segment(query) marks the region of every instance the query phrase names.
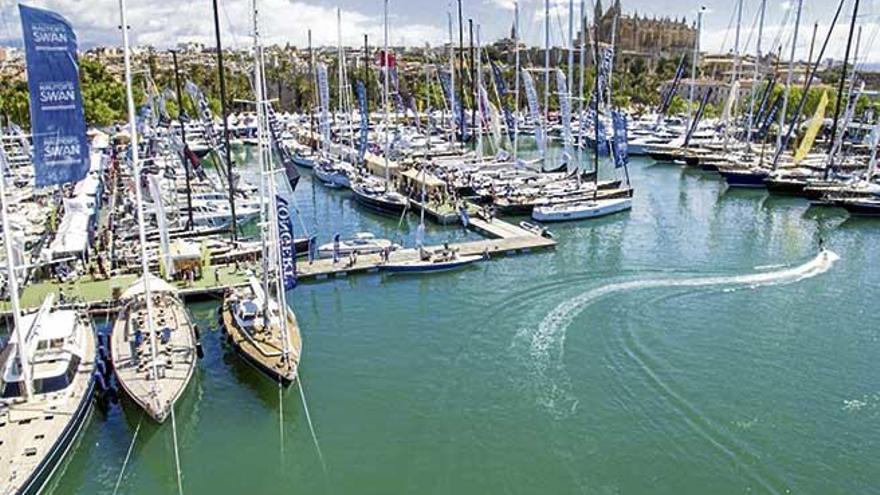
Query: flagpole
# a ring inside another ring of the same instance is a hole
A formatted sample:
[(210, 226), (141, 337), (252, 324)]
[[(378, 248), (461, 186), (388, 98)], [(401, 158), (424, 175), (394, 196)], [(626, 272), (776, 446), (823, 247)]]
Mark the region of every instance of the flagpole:
[(518, 163), (519, 119), (520, 78), (520, 61), (519, 38), (519, 12), (518, 1), (514, 1), (514, 39), (515, 61), (515, 71), (514, 75), (515, 79), (514, 110), (514, 131), (513, 152), (514, 164)]
[(226, 98), (227, 93), (219, 20), (218, 7), (218, 0), (212, 0), (213, 8), (213, 15), (219, 79), (221, 112), (224, 136), (224, 152), (226, 163), (231, 222), (230, 232), (233, 243), (237, 240), (237, 223), (235, 211), (235, 206), (233, 168), (233, 164), (231, 156), (231, 148), (229, 139), (228, 118), (228, 112)]
[[(21, 312), (19, 294), (19, 289), (12, 245), (12, 229), (8, 220), (7, 199), (5, 189), (5, 172), (9, 167), (4, 149), (0, 145), (0, 212), (3, 229), (3, 235), (6, 258), (8, 286), (12, 308), (19, 362), (21, 368), (22, 382), (24, 383), (23, 398), (28, 399), (33, 393), (33, 384), (31, 380), (30, 365), (26, 344), (25, 331), (21, 323)], [(0, 125), (0, 142), (3, 138), (3, 129)]]
[(128, 117), (130, 132), (130, 149), (135, 189), (141, 264), (146, 311), (146, 325), (150, 340), (151, 349), (152, 383), (154, 392), (158, 373), (156, 359), (158, 355), (153, 317), (152, 302), (150, 287), (148, 258), (146, 245), (145, 222), (143, 208), (143, 195), (141, 187), (141, 167), (139, 157), (139, 149), (135, 107), (132, 88), (131, 63), (126, 7), (125, 0), (119, 0), (124, 56), (124, 72)]
[(186, 185), (187, 191), (186, 191), (188, 211), (188, 219), (187, 230), (192, 230), (194, 227), (191, 189), (191, 164), (189, 161), (187, 140), (186, 139), (185, 125), (183, 117), (184, 113), (177, 54), (177, 50), (171, 50), (172, 55), (178, 106), (178, 120), (180, 125), (180, 129), (183, 148), (181, 152), (185, 171)]

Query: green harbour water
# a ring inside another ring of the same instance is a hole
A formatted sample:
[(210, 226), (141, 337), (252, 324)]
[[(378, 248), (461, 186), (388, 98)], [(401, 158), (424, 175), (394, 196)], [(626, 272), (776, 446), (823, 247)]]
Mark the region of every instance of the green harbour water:
[[(730, 191), (712, 174), (634, 158), (631, 171), (636, 190), (632, 211), (605, 219), (550, 226), (560, 243), (555, 250), (495, 259), (466, 270), (423, 277), (366, 275), (302, 284), (291, 293), (304, 341), (301, 377), (320, 452), (313, 442), (298, 387), (280, 390), (231, 353), (217, 325), (217, 303), (205, 302), (189, 306), (200, 327), (206, 355), (176, 412), (184, 493), (313, 494), (711, 494), (772, 493), (855, 494), (880, 493), (880, 321), (874, 312), (880, 292), (880, 221), (850, 219), (843, 211), (810, 209), (804, 200), (770, 196), (764, 191)], [(127, 400), (106, 413), (96, 411), (73, 454), (48, 491), (54, 495), (112, 493), (135, 431), (138, 435), (118, 491), (129, 495), (177, 492), (171, 424), (153, 425)], [(412, 214), (402, 224), (358, 209), (349, 193), (324, 189), (305, 170), (296, 198), (304, 225), (326, 243), (337, 230), (345, 236), (365, 229), (413, 245), (418, 218)], [(427, 225), (427, 243), (479, 238), (459, 227)], [(840, 260), (816, 260), (819, 236)]]

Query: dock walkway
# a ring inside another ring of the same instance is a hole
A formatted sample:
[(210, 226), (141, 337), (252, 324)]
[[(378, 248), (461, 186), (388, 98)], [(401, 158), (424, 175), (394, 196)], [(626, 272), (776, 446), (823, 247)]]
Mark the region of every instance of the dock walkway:
[[(522, 254), (537, 250), (552, 248), (556, 245), (556, 241), (542, 237), (500, 219), (494, 219), (490, 222), (477, 218), (471, 218), (468, 227), (489, 237), (489, 239), (452, 243), (442, 246), (427, 246), (423, 248), (430, 251), (447, 247), (457, 250), (460, 255), (485, 255), (490, 258), (511, 254)], [(48, 293), (63, 290), (70, 304), (83, 305), (98, 314), (110, 314), (118, 303), (111, 298), (114, 291), (119, 292), (135, 281), (136, 275), (125, 275), (104, 280), (79, 280), (65, 284), (49, 281), (30, 284), (24, 289), (21, 300), (23, 308), (38, 308)], [(249, 265), (245, 264), (237, 271), (234, 265), (216, 265), (208, 267), (204, 276), (190, 285), (180, 282), (173, 283), (185, 300), (207, 299), (221, 297), (226, 289), (247, 284), (249, 270), (258, 268), (257, 264)], [(358, 256), (353, 265), (347, 256), (335, 261), (331, 259), (317, 259), (311, 262), (301, 260), (297, 262), (298, 278), (302, 282), (323, 280), (357, 274), (380, 272), (385, 263), (380, 254)], [(389, 260), (395, 262), (415, 261), (420, 257), (417, 248), (407, 248), (391, 252)], [(6, 302), (0, 305), (0, 314), (8, 314), (10, 309)]]

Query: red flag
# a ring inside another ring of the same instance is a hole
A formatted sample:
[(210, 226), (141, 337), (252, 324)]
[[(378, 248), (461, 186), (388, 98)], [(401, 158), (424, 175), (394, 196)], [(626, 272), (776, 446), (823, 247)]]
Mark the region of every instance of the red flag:
[[(385, 50), (378, 50), (376, 56), (376, 63), (381, 67), (386, 67), (385, 54)], [(396, 59), (395, 54), (389, 51), (387, 54), (387, 66), (391, 68), (396, 67)]]

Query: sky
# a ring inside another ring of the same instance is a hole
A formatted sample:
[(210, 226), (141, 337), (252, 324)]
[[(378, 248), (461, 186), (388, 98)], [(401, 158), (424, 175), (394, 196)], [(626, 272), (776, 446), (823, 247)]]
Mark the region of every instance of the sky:
[[(382, 42), (383, 30), (383, 0), (257, 0), (260, 13), (260, 28), (265, 42), (306, 46), (308, 29), (312, 30), (314, 45), (337, 45), (337, 7), (340, 12), (342, 44), (362, 46), (364, 33), (369, 35), (371, 46)], [(211, 0), (127, 0), (128, 22), (134, 44), (170, 47), (180, 42), (193, 41), (213, 44)], [(701, 6), (706, 7), (701, 38), (702, 51), (719, 53), (734, 50), (737, 0), (621, 0), (624, 12), (650, 16), (684, 18), (693, 23)], [(457, 23), (457, 4), (448, 0), (389, 0), (389, 42), (393, 45), (437, 45), (448, 41), (448, 12)], [(30, 0), (27, 4), (57, 11), (73, 23), (82, 48), (121, 44), (118, 0)], [(486, 43), (508, 35), (514, 16), (514, 0), (462, 0), (465, 25), (470, 17), (480, 29), (480, 39)], [(781, 48), (786, 56), (790, 48), (797, 0), (767, 0), (762, 47), (764, 52)], [(219, 0), (221, 7), (221, 28), (226, 46), (245, 47), (252, 43), (251, 0)], [(828, 29), (838, 0), (804, 0), (802, 21), (796, 48), (798, 58), (807, 58), (813, 22), (819, 22), (818, 48)], [(862, 0), (857, 24), (863, 27), (860, 60), (880, 64), (880, 51), (873, 47), (880, 29), (880, 0)], [(544, 0), (520, 0), (520, 35), (530, 45), (543, 45)], [(739, 46), (743, 52), (754, 53), (757, 47), (758, 16), (762, 0), (744, 0)], [(0, 44), (21, 46), (20, 23), (16, 0), (0, 0)], [(550, 36), (554, 45), (567, 43), (568, 0), (550, 0)], [(853, 0), (845, 0), (844, 7), (825, 56), (842, 60)], [(593, 0), (585, 2), (588, 13), (593, 11)], [(574, 0), (575, 11), (579, 10), (580, 0)], [(606, 9), (612, 0), (604, 0), (603, 5)]]

